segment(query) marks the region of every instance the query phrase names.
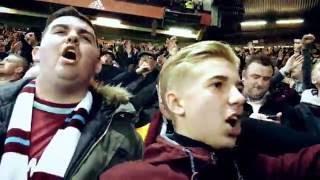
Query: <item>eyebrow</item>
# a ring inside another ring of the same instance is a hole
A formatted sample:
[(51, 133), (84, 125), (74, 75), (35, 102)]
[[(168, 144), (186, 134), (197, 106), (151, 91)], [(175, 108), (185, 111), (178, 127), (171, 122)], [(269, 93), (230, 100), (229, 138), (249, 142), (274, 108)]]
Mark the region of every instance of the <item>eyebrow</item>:
[(61, 28), (68, 29), (68, 26), (63, 24), (55, 24), (57, 25), (52, 25), (54, 26), (50, 29)]
[(212, 77), (207, 81), (217, 80), (221, 80), (224, 81), (228, 80), (228, 77), (226, 76), (221, 75), (217, 75)]
[(263, 77), (271, 78), (273, 76), (265, 76), (258, 74), (254, 73), (250, 75), (253, 76), (257, 76), (262, 77), (265, 78)]
[(84, 29), (80, 29), (79, 32), (81, 34), (86, 34), (90, 35), (93, 40), (95, 40), (95, 36), (90, 32)]

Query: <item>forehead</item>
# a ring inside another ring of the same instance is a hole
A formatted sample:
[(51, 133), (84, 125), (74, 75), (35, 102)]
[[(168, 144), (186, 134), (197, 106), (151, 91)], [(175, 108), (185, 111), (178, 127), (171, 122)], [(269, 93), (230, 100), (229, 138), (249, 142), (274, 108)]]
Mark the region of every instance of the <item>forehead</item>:
[(155, 60), (152, 56), (146, 55), (145, 55), (140, 58), (140, 62), (146, 62), (144, 61), (151, 62), (155, 61)]
[(268, 75), (272, 76), (273, 72), (272, 66), (265, 66), (261, 64), (254, 62), (250, 64), (247, 68), (247, 72), (250, 74), (257, 74)]
[(143, 55), (140, 59), (140, 60), (153, 59), (153, 57), (149, 55)]
[(197, 75), (195, 76), (201, 79), (206, 80), (207, 80), (217, 76), (223, 76), (228, 78), (229, 79), (234, 80), (238, 80), (239, 77), (238, 74), (237, 66), (224, 58), (216, 57), (212, 58), (208, 58), (205, 60), (199, 63), (195, 64), (191, 71), (192, 74)]
[(56, 26), (61, 25), (66, 26), (70, 28), (82, 29), (86, 30), (94, 35), (95, 35), (95, 33), (92, 27), (84, 21), (76, 17), (72, 16), (64, 16), (57, 18), (50, 23), (48, 27), (49, 30)]
[(107, 57), (105, 58), (113, 57), (111, 55), (107, 53), (108, 54), (105, 54), (101, 57)]
[(19, 58), (13, 55), (11, 55), (7, 56), (5, 59), (4, 57), (4, 61), (16, 62), (20, 60)]

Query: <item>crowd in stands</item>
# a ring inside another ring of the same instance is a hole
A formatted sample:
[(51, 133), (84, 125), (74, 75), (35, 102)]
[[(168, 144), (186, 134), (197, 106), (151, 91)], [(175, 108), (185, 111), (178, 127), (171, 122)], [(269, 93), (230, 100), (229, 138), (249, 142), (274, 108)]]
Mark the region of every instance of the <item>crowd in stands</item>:
[[(28, 28), (19, 30), (0, 24), (0, 179), (113, 179), (199, 179), (316, 179), (320, 179), (320, 119), (320, 52), (315, 35), (307, 34), (292, 43), (292, 48), (275, 46), (262, 48), (248, 47), (233, 47), (225, 43), (214, 41), (199, 42), (185, 47), (179, 47), (177, 36), (168, 38), (164, 44), (153, 44), (149, 42), (134, 42), (130, 40), (107, 40), (97, 39), (93, 26), (88, 19), (73, 8), (68, 7), (58, 11), (49, 18), (45, 29)], [(144, 142), (144, 157), (141, 161), (143, 152), (141, 138)]]

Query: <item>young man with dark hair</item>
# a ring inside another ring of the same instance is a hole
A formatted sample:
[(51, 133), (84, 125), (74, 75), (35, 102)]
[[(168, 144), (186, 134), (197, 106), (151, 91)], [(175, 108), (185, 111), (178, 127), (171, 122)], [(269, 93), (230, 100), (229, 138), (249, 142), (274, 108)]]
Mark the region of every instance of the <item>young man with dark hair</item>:
[(55, 12), (48, 20), (39, 48), (40, 70), (39, 74), (35, 80), (24, 79), (11, 84), (0, 89), (0, 148), (1, 152), (0, 175), (0, 180), (19, 179), (23, 180), (32, 179), (74, 179), (78, 180), (97, 179), (102, 171), (124, 161), (139, 159), (142, 155), (141, 140), (135, 132), (131, 120), (133, 107), (128, 103), (128, 93), (122, 89), (118, 90), (110, 87), (106, 87), (96, 90), (90, 86), (90, 82), (94, 75), (100, 71), (101, 66), (97, 44), (97, 38), (92, 25), (88, 19), (72, 7), (66, 7)]

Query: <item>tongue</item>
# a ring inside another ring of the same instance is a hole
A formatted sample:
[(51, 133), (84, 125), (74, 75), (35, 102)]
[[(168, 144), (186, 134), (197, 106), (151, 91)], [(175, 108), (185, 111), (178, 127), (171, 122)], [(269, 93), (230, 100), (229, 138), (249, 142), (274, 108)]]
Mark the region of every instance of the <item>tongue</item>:
[(67, 52), (62, 56), (68, 59), (70, 59), (75, 60), (76, 58), (76, 57), (75, 53), (71, 52)]

